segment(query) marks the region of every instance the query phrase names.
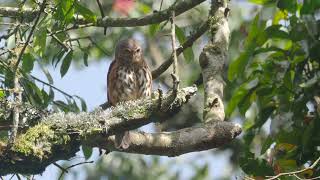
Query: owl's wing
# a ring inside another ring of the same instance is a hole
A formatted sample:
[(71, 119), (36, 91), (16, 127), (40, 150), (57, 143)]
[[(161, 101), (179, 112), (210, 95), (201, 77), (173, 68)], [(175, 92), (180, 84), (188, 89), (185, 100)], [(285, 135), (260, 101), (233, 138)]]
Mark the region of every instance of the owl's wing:
[(111, 99), (110, 94), (112, 86), (111, 82), (113, 81), (111, 79), (113, 78), (115, 71), (114, 73), (115, 67), (115, 60), (113, 60), (110, 65), (108, 70), (107, 77), (107, 94), (108, 102), (112, 105), (114, 105)]

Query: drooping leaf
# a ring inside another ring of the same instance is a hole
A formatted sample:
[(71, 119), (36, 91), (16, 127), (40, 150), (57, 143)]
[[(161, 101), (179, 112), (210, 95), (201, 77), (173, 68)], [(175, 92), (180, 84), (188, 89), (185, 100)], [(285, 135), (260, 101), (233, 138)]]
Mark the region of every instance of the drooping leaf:
[(160, 28), (160, 24), (153, 24), (149, 26), (149, 32), (150, 36), (154, 36), (159, 29)]
[(262, 146), (260, 154), (264, 154), (269, 148), (271, 145), (272, 144), (274, 143), (274, 139), (273, 141), (272, 137), (268, 136), (265, 140)]
[(267, 35), (268, 35), (269, 38), (276, 38), (289, 39), (289, 34), (286, 32), (282, 30), (281, 31), (282, 25), (273, 25), (271, 26), (270, 26), (265, 30)]
[(22, 61), (22, 68), (24, 72), (29, 73), (33, 70), (34, 64), (34, 56), (33, 58), (32, 54), (28, 53), (24, 53), (26, 54), (23, 54)]
[(41, 57), (43, 57), (44, 54), (46, 49), (46, 44), (47, 32), (45, 28), (41, 28), (40, 30), (35, 33), (33, 43), (33, 48), (34, 52), (40, 56)]
[(272, 167), (270, 166), (266, 160), (262, 159), (254, 158), (254, 154), (250, 152), (246, 152), (246, 153), (241, 155), (240, 158), (239, 162), (242, 169), (246, 174), (256, 176), (269, 176), (274, 174)]
[(78, 96), (74, 96), (79, 99), (81, 103), (81, 107), (82, 111), (87, 111), (87, 107), (86, 103), (84, 99)]
[(84, 51), (83, 54), (84, 64), (87, 68), (88, 66), (88, 56), (89, 56), (87, 52)]
[(259, 14), (257, 14), (250, 27), (249, 34), (245, 42), (245, 49), (236, 60), (235, 60), (229, 65), (228, 74), (228, 79), (231, 81), (240, 75), (244, 72), (245, 68), (252, 58), (253, 53), (255, 48), (260, 45), (263, 45), (266, 41), (267, 40), (266, 35), (264, 30), (265, 24), (265, 22), (261, 21), (260, 18)]
[(67, 72), (71, 64), (73, 55), (73, 51), (71, 50), (68, 52), (67, 52), (63, 58), (62, 64), (60, 70), (61, 77), (63, 77)]
[(249, 92), (249, 90), (255, 88), (258, 84), (259, 80), (257, 78), (255, 79), (254, 79), (241, 85), (233, 94), (231, 99), (228, 104), (226, 110), (226, 115), (228, 116), (232, 115), (231, 114), (239, 103)]
[(81, 146), (83, 154), (86, 160), (87, 160), (91, 157), (92, 153), (93, 152), (92, 147), (86, 146), (87, 145), (83, 145)]
[(54, 15), (55, 19), (60, 20), (58, 21), (63, 22), (70, 23), (73, 18), (74, 12), (74, 0), (55, 0), (55, 3), (57, 7), (57, 10), (56, 10)]
[(292, 13), (296, 12), (298, 4), (297, 5), (297, 0), (279, 0), (277, 4), (277, 7), (282, 10), (286, 10)]
[[(175, 28), (176, 35), (180, 44), (183, 44), (186, 40), (187, 39), (183, 30), (177, 26), (175, 26), (176, 30)], [(184, 57), (188, 63), (189, 62), (190, 62), (194, 60), (194, 56), (193, 52), (192, 47), (188, 47), (190, 48), (185, 49), (183, 53)]]

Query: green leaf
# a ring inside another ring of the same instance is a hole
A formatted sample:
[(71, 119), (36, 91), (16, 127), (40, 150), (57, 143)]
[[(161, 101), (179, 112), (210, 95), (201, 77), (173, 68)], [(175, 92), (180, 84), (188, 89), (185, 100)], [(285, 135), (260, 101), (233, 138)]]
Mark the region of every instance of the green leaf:
[(60, 109), (65, 112), (69, 112), (70, 111), (70, 107), (68, 106), (69, 105), (64, 102), (60, 100), (56, 100), (58, 101), (54, 101), (54, 104)]
[(34, 57), (29, 53), (25, 53), (24, 55), (23, 53), (22, 62), (22, 67), (23, 71), (27, 72), (25, 73), (30, 73), (32, 70), (34, 66)]
[(253, 53), (253, 46), (251, 47), (252, 51), (249, 51), (247, 50), (241, 53), (240, 56), (229, 65), (228, 74), (228, 79), (231, 81), (235, 79), (241, 73), (243, 73), (248, 62), (250, 61), (251, 57), (251, 53)]
[(60, 70), (61, 77), (63, 77), (67, 72), (71, 64), (73, 55), (73, 51), (71, 49), (70, 51), (66, 53), (64, 57), (62, 58), (63, 60)]
[(271, 26), (270, 26), (265, 30), (268, 37), (271, 38), (275, 38), (290, 39), (289, 34), (286, 32), (280, 29), (284, 26), (280, 25), (273, 25)]
[(42, 71), (45, 75), (49, 83), (49, 84), (53, 84), (53, 79), (51, 75), (46, 66), (45, 66), (41, 63), (37, 63), (39, 64)]
[(91, 22), (95, 23), (97, 19), (96, 15), (89, 9), (86, 7), (82, 6), (79, 2), (75, 1), (75, 8), (76, 12), (77, 12), (82, 15), (85, 19), (90, 21)]
[(265, 140), (262, 146), (260, 154), (264, 154), (269, 148), (271, 145), (272, 144), (275, 142), (273, 140), (269, 135)]
[(282, 20), (287, 19), (288, 15), (289, 14), (283, 11), (277, 10), (277, 11), (274, 15), (274, 17), (272, 23), (274, 25), (279, 24), (280, 20)]
[(1, 90), (0, 91), (0, 99), (4, 98), (5, 96), (5, 91)]
[(269, 176), (274, 174), (274, 172), (272, 168), (265, 159), (258, 159), (254, 158), (254, 154), (248, 151), (246, 152), (241, 154), (240, 157), (239, 161), (241, 169), (247, 174), (249, 175), (258, 176), (264, 176), (269, 175)]
[[(176, 35), (180, 44), (183, 44), (186, 40), (187, 39), (183, 30), (177, 26), (175, 26), (175, 29)], [(194, 56), (193, 52), (192, 47), (188, 47), (190, 48), (185, 49), (183, 52), (184, 57), (187, 62), (190, 62), (194, 60)]]
[(149, 26), (149, 32), (150, 36), (154, 36), (159, 29), (160, 28), (160, 24), (153, 24)]
[(244, 74), (243, 73), (247, 65), (250, 61), (252, 58), (253, 53), (256, 47), (265, 43), (267, 39), (264, 29), (265, 25), (265, 22), (260, 20), (260, 17), (258, 12), (250, 27), (249, 34), (245, 42), (245, 51), (240, 54), (240, 56), (229, 65), (228, 75), (228, 79), (231, 81), (235, 79), (235, 77), (237, 77)]
[(297, 0), (279, 0), (277, 4), (277, 7), (282, 10), (286, 10), (292, 13), (295, 13), (297, 9)]
[(92, 147), (84, 145), (82, 145), (82, 151), (85, 158), (87, 160), (91, 157), (92, 153), (93, 152)]
[(87, 68), (88, 66), (88, 56), (89, 56), (87, 52), (84, 51), (83, 53), (85, 54), (83, 54), (84, 64)]
[(58, 20), (62, 22), (65, 21), (66, 23), (70, 23), (72, 21), (74, 14), (74, 0), (55, 0), (55, 4), (57, 5), (57, 11), (56, 9), (54, 17)]
[(87, 111), (87, 107), (86, 103), (84, 99), (78, 96), (74, 96), (79, 99), (81, 103), (81, 107), (82, 111)]
[(227, 108), (226, 109), (226, 115), (229, 116), (230, 116), (232, 112), (233, 112), (236, 107), (243, 99), (249, 92), (249, 90), (253, 89), (253, 88), (257, 87), (259, 81), (257, 78), (243, 84), (234, 92), (232, 97), (228, 104)]
[(276, 0), (249, 0), (249, 2), (257, 4), (262, 5), (270, 4), (276, 2)]
[(40, 56), (41, 57), (43, 57), (46, 47), (46, 44), (47, 32), (45, 28), (41, 28), (40, 30), (35, 33), (33, 43), (33, 48), (34, 52)]
[(196, 167), (195, 170), (196, 174), (190, 179), (192, 180), (200, 180), (207, 179), (207, 178), (209, 174), (209, 168), (208, 164), (205, 164), (203, 167), (199, 168)]
[(148, 5), (144, 3), (142, 3), (141, 0), (138, 4), (138, 10), (144, 14), (147, 14), (151, 12), (152, 10), (152, 8)]
[(320, 8), (320, 1), (318, 0), (304, 0), (303, 3), (303, 5), (300, 11), (302, 15), (305, 14), (311, 14), (315, 12), (316, 10)]

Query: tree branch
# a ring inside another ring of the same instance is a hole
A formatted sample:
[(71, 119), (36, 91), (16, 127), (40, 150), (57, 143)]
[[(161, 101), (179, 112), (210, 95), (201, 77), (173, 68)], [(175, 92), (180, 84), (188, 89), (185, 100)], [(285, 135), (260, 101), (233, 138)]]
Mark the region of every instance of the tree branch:
[[(78, 150), (81, 144), (89, 144), (94, 142), (96, 137), (104, 137), (105, 139), (116, 133), (135, 129), (153, 121), (155, 122), (160, 119), (164, 119), (169, 116), (177, 112), (183, 104), (187, 102), (192, 95), (197, 91), (196, 87), (188, 87), (179, 90), (177, 96), (173, 95), (172, 91), (162, 96), (163, 97), (160, 101), (158, 93), (151, 99), (143, 99), (135, 101), (127, 102), (120, 104), (116, 107), (112, 107), (104, 111), (99, 109), (91, 113), (82, 112), (78, 114), (72, 113), (55, 113), (43, 118), (40, 123), (30, 128), (16, 138), (15, 142), (9, 150), (5, 143), (0, 141), (0, 175), (4, 175), (12, 173), (33, 174), (40, 173), (44, 170), (46, 166), (58, 160), (72, 158)], [(161, 107), (167, 107), (163, 109), (159, 107), (159, 102), (161, 102)], [(4, 118), (2, 113), (0, 113), (0, 119)], [(5, 107), (1, 107), (2, 110), (8, 106), (4, 103)], [(109, 150), (115, 149), (115, 147), (110, 147)], [(29, 166), (25, 166), (27, 163)]]
[[(200, 26), (196, 32), (189, 36), (185, 42), (178, 48), (177, 47), (176, 52), (177, 56), (178, 56), (186, 49), (192, 46), (194, 42), (206, 32), (209, 28), (208, 22), (206, 22)], [(169, 59), (164, 62), (156, 69), (152, 71), (152, 75), (153, 79), (156, 79), (170, 67), (174, 60), (173, 53), (172, 53)]]
[(206, 45), (200, 55), (199, 62), (202, 69), (202, 73), (204, 86), (204, 103), (203, 118), (204, 122), (222, 121), (225, 119), (224, 106), (222, 99), (223, 95), (224, 82), (222, 76), (223, 72), (223, 68), (226, 62), (227, 58), (227, 51), (229, 43), (229, 39), (228, 38), (230, 34), (227, 19), (228, 18), (224, 16), (224, 12), (227, 8), (227, 4), (222, 4), (217, 1), (212, 1), (212, 8), (217, 9), (213, 13), (209, 18), (210, 24), (210, 29), (215, 28), (216, 30), (213, 34), (213, 40), (211, 44)]
[(280, 173), (278, 175), (274, 176), (267, 176), (266, 180), (271, 180), (278, 179), (283, 176), (291, 176), (295, 175), (297, 178), (297, 175), (304, 172), (308, 170), (313, 170), (317, 165), (320, 161), (320, 157), (318, 157), (318, 159), (310, 166), (304, 169), (290, 172)]
[[(233, 124), (229, 122), (225, 122), (221, 121), (216, 123), (210, 123), (203, 125), (199, 127), (195, 127), (187, 128), (172, 132), (153, 133), (135, 132), (131, 132), (129, 133), (131, 141), (129, 148), (123, 150), (119, 150), (115, 149), (115, 151), (152, 155), (171, 156), (169, 157), (178, 156), (187, 153), (191, 152), (202, 151), (219, 147), (223, 145), (228, 143), (241, 133), (241, 129), (240, 126)], [(111, 147), (115, 147), (115, 139), (114, 135), (107, 138), (103, 137), (96, 138), (94, 141), (90, 141), (91, 146), (96, 146), (105, 149), (107, 149)]]
[[(171, 17), (171, 11), (175, 11), (176, 16), (177, 16), (191, 9), (206, 0), (183, 0), (185, 1), (180, 1), (175, 4), (171, 6), (167, 9), (162, 11), (156, 12), (152, 14), (137, 18), (112, 18), (110, 17), (98, 18), (96, 23), (92, 24), (92, 26), (103, 27), (125, 27), (144, 26), (146, 25), (160, 23), (167, 20)], [(31, 8), (26, 8), (22, 11), (19, 11), (19, 8), (7, 7), (0, 7), (0, 15), (7, 17), (22, 18), (26, 21), (31, 21), (35, 17), (38, 10), (34, 10)], [(74, 23), (79, 24), (77, 25), (92, 23), (91, 21), (85, 20), (83, 16), (78, 16), (74, 18)]]

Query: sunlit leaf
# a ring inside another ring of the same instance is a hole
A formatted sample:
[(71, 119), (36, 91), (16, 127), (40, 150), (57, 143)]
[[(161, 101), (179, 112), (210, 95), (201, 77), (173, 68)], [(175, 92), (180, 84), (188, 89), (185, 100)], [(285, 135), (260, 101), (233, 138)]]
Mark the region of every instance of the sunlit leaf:
[(35, 32), (33, 43), (33, 48), (34, 52), (40, 56), (41, 57), (43, 57), (44, 54), (46, 49), (46, 43), (47, 33), (46, 29), (42, 28), (36, 33)]
[(160, 24), (153, 24), (149, 26), (149, 32), (150, 36), (154, 36), (159, 29), (160, 28)]
[(249, 0), (249, 2), (261, 5), (264, 5), (276, 2), (276, 0)]

